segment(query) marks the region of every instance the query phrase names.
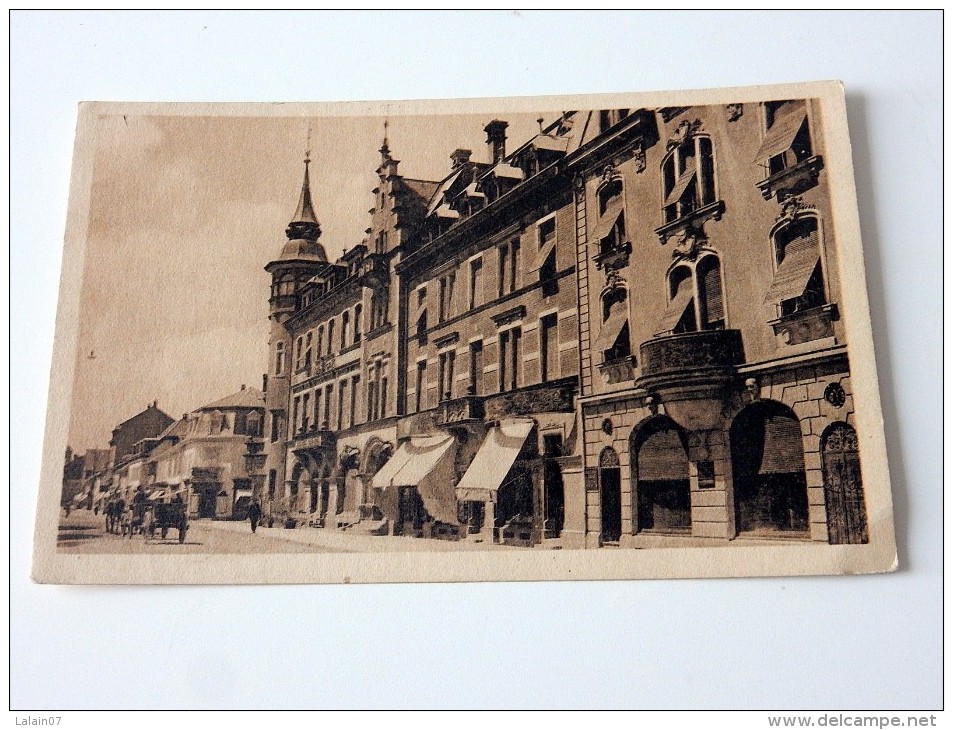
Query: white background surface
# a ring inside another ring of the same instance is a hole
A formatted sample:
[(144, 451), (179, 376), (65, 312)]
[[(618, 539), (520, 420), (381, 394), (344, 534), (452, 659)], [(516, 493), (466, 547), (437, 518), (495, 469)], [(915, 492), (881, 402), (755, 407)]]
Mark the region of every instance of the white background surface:
[[(384, 13), (353, 14), (13, 13), (11, 20), (11, 534), (11, 709), (22, 711), (129, 708), (573, 707), (929, 710), (941, 707), (941, 345), (941, 14), (933, 13), (814, 12)], [(37, 586), (28, 577), (76, 106), (80, 100), (203, 101), (309, 101), (553, 94), (714, 87), (835, 78), (845, 82), (902, 570), (886, 576), (774, 579), (453, 585), (118, 588)]]

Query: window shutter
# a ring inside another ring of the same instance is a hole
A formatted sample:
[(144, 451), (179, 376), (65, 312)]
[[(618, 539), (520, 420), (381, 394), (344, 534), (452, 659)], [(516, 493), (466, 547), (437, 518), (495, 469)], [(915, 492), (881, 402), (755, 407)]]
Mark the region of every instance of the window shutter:
[(724, 311), (720, 272), (720, 266), (717, 261), (712, 261), (704, 271), (700, 289), (704, 292), (708, 324), (724, 319)]

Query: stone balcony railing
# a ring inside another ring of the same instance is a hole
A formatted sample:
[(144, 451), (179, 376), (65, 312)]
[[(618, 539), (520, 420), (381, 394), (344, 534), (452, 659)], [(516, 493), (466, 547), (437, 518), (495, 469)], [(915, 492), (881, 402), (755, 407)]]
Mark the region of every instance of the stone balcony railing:
[(817, 185), (819, 174), (823, 167), (823, 158), (819, 156), (813, 156), (805, 159), (772, 175), (757, 183), (757, 186), (766, 200), (776, 196), (780, 202), (789, 197), (803, 192)]
[(478, 420), (482, 420), (484, 416), (483, 397), (474, 395), (468, 395), (462, 397), (445, 400), (441, 402), (436, 415), (436, 423), (442, 426)]
[(697, 379), (708, 379), (733, 375), (735, 366), (744, 363), (742, 336), (740, 330), (708, 330), (657, 337), (640, 345), (641, 375), (639, 382), (642, 387), (651, 388)]

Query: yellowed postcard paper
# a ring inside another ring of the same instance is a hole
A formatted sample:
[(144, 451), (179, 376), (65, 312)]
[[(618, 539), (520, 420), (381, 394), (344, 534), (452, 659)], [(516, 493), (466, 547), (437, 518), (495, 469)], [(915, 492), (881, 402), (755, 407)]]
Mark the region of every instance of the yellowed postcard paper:
[(829, 83), (622, 95), (339, 104), (83, 104), (79, 113), (35, 543), (34, 580), (55, 583), (235, 583), (543, 580), (864, 573), (896, 568), (894, 528), (843, 90)]

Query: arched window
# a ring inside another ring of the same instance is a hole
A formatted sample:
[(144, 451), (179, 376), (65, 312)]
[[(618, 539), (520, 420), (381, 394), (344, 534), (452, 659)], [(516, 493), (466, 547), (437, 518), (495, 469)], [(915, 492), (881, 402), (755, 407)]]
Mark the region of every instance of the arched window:
[(331, 319), (328, 323), (327, 328), (328, 350), (328, 355), (331, 355), (333, 353), (334, 343), (335, 319)]
[(354, 320), (353, 327), (354, 335), (353, 339), (354, 343), (359, 342), (362, 332), (362, 304), (358, 303), (354, 309)]
[(778, 305), (781, 317), (822, 306), (826, 303), (825, 287), (820, 259), (820, 252), (818, 232), (818, 219), (812, 215), (794, 219), (774, 232), (773, 239), (774, 251), (777, 267), (774, 278), (764, 301)]
[(275, 346), (275, 365), (274, 369), (275, 375), (283, 375), (285, 368), (285, 341), (278, 341)]
[(702, 255), (696, 262), (684, 262), (676, 266), (669, 272), (668, 279), (669, 304), (658, 328), (658, 334), (671, 332), (676, 334), (703, 330), (724, 329), (726, 323), (719, 257), (712, 253)]
[(312, 345), (313, 337), (312, 332), (309, 331), (306, 335), (305, 343), (304, 366), (306, 368), (310, 368), (312, 361)]
[(593, 241), (598, 244), (600, 257), (605, 257), (617, 252), (621, 252), (628, 241), (626, 230), (624, 207), (624, 190), (621, 178), (616, 177), (603, 184), (597, 192), (599, 218), (592, 235)]
[(663, 198), (663, 214), (665, 223), (673, 222), (689, 215), (699, 208), (712, 204), (716, 201), (715, 168), (712, 143), (708, 136), (694, 135), (675, 147), (662, 162)]
[(665, 532), (683, 532), (691, 529), (691, 505), (687, 435), (676, 423), (667, 417), (659, 416), (651, 419), (632, 434), (631, 451), (633, 458), (633, 478), (636, 490), (638, 529)]
[(341, 350), (345, 349), (350, 344), (349, 339), (349, 321), (350, 315), (349, 311), (344, 311), (341, 316), (342, 317), (341, 338)]
[(731, 453), (737, 532), (742, 533), (808, 532), (808, 501), (801, 425), (795, 413), (788, 406), (772, 401), (759, 401), (743, 409), (733, 421), (729, 435)]
[(303, 337), (299, 336), (296, 340), (295, 349), (295, 368), (299, 370), (303, 367)]
[(319, 326), (317, 331), (316, 352), (319, 358), (323, 353), (324, 325)]
[(625, 288), (617, 287), (604, 294), (602, 298), (602, 325), (594, 347), (596, 351), (602, 353), (603, 362), (611, 362), (631, 356), (631, 348), (629, 331), (627, 293)]

